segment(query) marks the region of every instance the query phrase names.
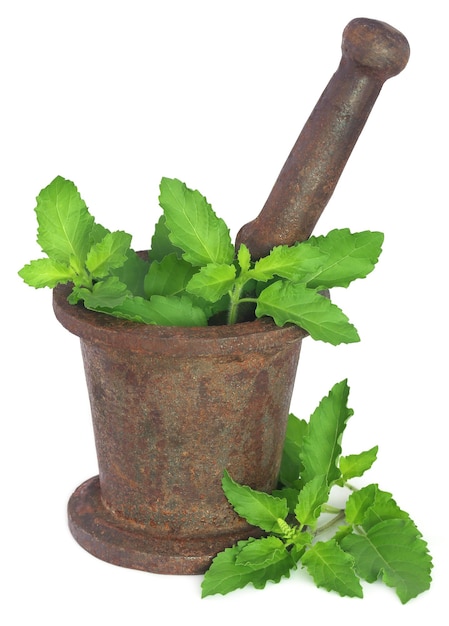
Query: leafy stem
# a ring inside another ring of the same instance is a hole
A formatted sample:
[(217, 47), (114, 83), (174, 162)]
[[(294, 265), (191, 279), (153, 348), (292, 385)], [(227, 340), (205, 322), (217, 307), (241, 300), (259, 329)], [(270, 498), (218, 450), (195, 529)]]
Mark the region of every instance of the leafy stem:
[(241, 296), (245, 285), (247, 281), (244, 278), (236, 281), (229, 293), (230, 302), (228, 312), (228, 324), (233, 324), (237, 323), (238, 319), (239, 308), (242, 301), (251, 301), (254, 299), (242, 299)]
[(257, 298), (246, 297), (240, 298), (231, 298), (231, 302), (228, 315), (228, 324), (235, 324), (239, 319), (239, 309), (241, 304), (246, 303), (257, 303)]
[[(367, 231), (352, 233), (345, 227), (294, 245), (276, 245), (267, 256), (255, 261), (244, 243), (236, 251), (226, 223), (216, 215), (206, 198), (177, 179), (162, 178), (159, 200), (163, 213), (156, 225), (146, 260), (130, 248), (131, 236), (123, 231), (111, 232), (96, 222), (74, 184), (58, 175), (37, 197), (38, 242), (46, 257), (29, 262), (18, 273), (27, 284), (37, 288), (73, 283), (69, 303), (83, 302), (86, 308), (136, 322), (169, 326), (203, 326), (224, 318), (231, 325), (239, 321), (242, 304), (253, 304), (252, 318), (271, 317), (277, 326), (293, 323), (307, 331), (311, 337), (334, 345), (359, 341), (358, 333), (345, 314), (322, 292), (335, 287), (346, 288), (352, 281), (366, 277), (374, 269), (382, 249), (383, 233)], [(372, 484), (357, 490), (349, 481), (367, 472), (377, 458), (377, 446), (355, 455), (342, 456), (341, 439), (352, 411), (347, 405), (349, 388), (346, 379), (336, 384), (321, 401), (308, 422), (289, 415), (278, 488), (272, 495), (236, 483), (225, 470), (222, 483), (225, 495), (238, 515), (263, 531), (263, 536), (240, 541), (216, 556), (203, 581), (203, 596), (231, 591), (251, 583), (260, 589), (269, 581), (278, 582), (300, 563), (319, 587), (348, 596), (362, 597), (361, 579), (369, 583), (380, 579), (395, 590), (403, 604), (430, 587), (432, 562), (425, 541), (407, 512), (401, 510), (389, 493)], [(347, 487), (351, 492), (343, 510), (328, 504), (332, 487)], [(316, 541), (317, 536), (337, 526), (344, 518), (345, 522), (327, 541)], [(321, 515), (334, 514), (331, 521), (318, 525)]]
[[(335, 514), (333, 518), (320, 526), (318, 526), (315, 532), (315, 536), (325, 532), (332, 528), (344, 520), (345, 516), (345, 509), (340, 509), (337, 514)], [(326, 507), (324, 507), (322, 512), (326, 512)]]
[(358, 332), (338, 306), (322, 295), (322, 291), (334, 287), (347, 287), (353, 280), (365, 277), (373, 270), (380, 255), (383, 235), (377, 232), (351, 233), (348, 229), (334, 230), (325, 236), (315, 237), (292, 246), (275, 246), (267, 256), (255, 261), (251, 257), (249, 249), (243, 244), (236, 250), (225, 222), (216, 215), (204, 196), (178, 180), (165, 178), (161, 179), (159, 200), (163, 213), (156, 224), (147, 260), (141, 258), (130, 248), (131, 236), (121, 231), (111, 232), (97, 223), (72, 182), (59, 176), (38, 194), (36, 213), (38, 224), (38, 242), (47, 257), (32, 261), (18, 272), (26, 283), (37, 288), (72, 283), (74, 287), (69, 299), (72, 304), (82, 301), (87, 308), (141, 323), (181, 326), (197, 326), (224, 320), (227, 324), (268, 316), (280, 327), (291, 322), (305, 329), (312, 338), (336, 345), (359, 341)]
[[(363, 597), (362, 582), (373, 582), (379, 579), (394, 589), (403, 604), (430, 588), (432, 560), (422, 535), (408, 514), (399, 507), (390, 493), (380, 490), (376, 483), (357, 489), (348, 483), (352, 478), (362, 476), (376, 460), (377, 446), (356, 455), (342, 456), (341, 441), (348, 419), (354, 413), (347, 406), (349, 388), (345, 380), (336, 384), (322, 400), (307, 422), (289, 415), (278, 487), (271, 495), (236, 483), (225, 469), (222, 481), (224, 493), (237, 514), (264, 531), (264, 536), (240, 541), (217, 555), (205, 575), (202, 585), (202, 595), (224, 594), (252, 583), (259, 590), (269, 581), (278, 582), (300, 564), (309, 574), (317, 586), (350, 597)], [(328, 503), (333, 486), (347, 486), (350, 492), (344, 507), (338, 508)], [(323, 514), (332, 515), (332, 519), (320, 522)], [(329, 538), (320, 538), (333, 529), (335, 533)]]

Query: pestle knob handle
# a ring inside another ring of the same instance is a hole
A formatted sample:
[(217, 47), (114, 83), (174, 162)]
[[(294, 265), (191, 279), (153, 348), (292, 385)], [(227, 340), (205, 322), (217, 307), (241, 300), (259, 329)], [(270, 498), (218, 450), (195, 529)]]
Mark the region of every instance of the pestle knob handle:
[(403, 34), (384, 22), (362, 18), (356, 18), (349, 23), (343, 31), (342, 44), (342, 57), (363, 68), (367, 71), (378, 75), (383, 82), (401, 72), (407, 64), (410, 54), (409, 44)]
[(242, 242), (246, 244), (255, 260), (265, 255), (275, 246), (283, 244), (291, 245), (309, 238), (332, 194), (349, 157), (385, 81), (401, 72), (409, 61), (410, 49), (407, 40), (402, 33), (386, 23), (366, 18), (355, 18), (344, 29), (342, 41), (342, 57), (339, 65), (313, 110), (284, 165), (264, 206), (258, 216), (240, 229), (236, 241), (237, 249)]

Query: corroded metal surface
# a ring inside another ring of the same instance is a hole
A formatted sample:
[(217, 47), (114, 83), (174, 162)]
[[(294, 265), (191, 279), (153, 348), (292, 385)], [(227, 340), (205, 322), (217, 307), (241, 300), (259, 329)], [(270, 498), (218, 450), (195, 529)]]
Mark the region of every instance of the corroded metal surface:
[(234, 513), (221, 490), (221, 475), (226, 467), (235, 480), (261, 490), (271, 491), (276, 484), (301, 342), (306, 333), (294, 326), (279, 328), (267, 320), (204, 328), (174, 328), (144, 325), (120, 320), (66, 303), (69, 288), (59, 287), (54, 290), (54, 308), (56, 316), (66, 329), (80, 337), (93, 420), (99, 467), (99, 479), (92, 479), (76, 491), (69, 503), (70, 529), (79, 543), (98, 558), (120, 565), (164, 573), (201, 573), (218, 551), (253, 533), (253, 529)]
[(256, 219), (242, 227), (237, 237), (237, 244), (246, 243), (255, 259), (267, 254), (274, 245), (291, 244), (308, 238), (332, 194), (349, 157), (385, 81), (400, 72), (407, 64), (410, 52), (407, 40), (400, 32), (383, 22), (358, 17), (349, 23), (343, 33), (341, 63), (325, 89), (296, 142), (260, 214)]

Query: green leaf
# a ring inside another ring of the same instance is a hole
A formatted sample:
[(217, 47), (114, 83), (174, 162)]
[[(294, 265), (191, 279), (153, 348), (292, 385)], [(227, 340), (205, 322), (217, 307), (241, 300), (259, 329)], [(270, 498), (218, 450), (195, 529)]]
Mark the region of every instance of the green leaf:
[(94, 222), (90, 234), (90, 242), (91, 246), (96, 243), (99, 243), (107, 234), (112, 232), (100, 224)]
[[(144, 279), (149, 267), (149, 260), (147, 254), (141, 254), (130, 248), (128, 248), (124, 254), (125, 258), (124, 263), (116, 267), (110, 267), (108, 273), (118, 277), (120, 281), (125, 284), (130, 292), (135, 296), (145, 296), (143, 285)], [(90, 237), (92, 246), (103, 241), (107, 234), (113, 234), (100, 224), (94, 223)]]
[(228, 264), (232, 263), (235, 253), (228, 228), (223, 220), (217, 217), (205, 198), (198, 192), (187, 188), (185, 184), (176, 179), (163, 178), (160, 187), (160, 203), (163, 209), (167, 226), (170, 232), (169, 236), (172, 243), (184, 251), (183, 258), (194, 266), (201, 266), (209, 263)]
[(339, 465), (342, 476), (342, 480), (345, 481), (349, 480), (355, 477), (361, 477), (365, 472), (371, 468), (377, 457), (378, 446), (374, 446), (373, 448), (355, 455), (350, 455), (342, 457), (340, 459)]
[(225, 469), (222, 480), (222, 485), (225, 495), (235, 511), (252, 525), (257, 526), (266, 531), (279, 531), (278, 519), (284, 520), (288, 514), (288, 506), (286, 500), (275, 497), (267, 493), (257, 491), (245, 485), (240, 485), (232, 479)]
[(349, 389), (346, 379), (333, 386), (328, 395), (324, 397), (310, 418), (308, 433), (304, 440), (301, 455), (301, 459), (304, 467), (303, 480), (307, 483), (317, 476), (324, 475), (329, 486), (340, 478), (340, 471), (336, 465), (341, 454), (341, 442), (347, 421), (354, 412), (346, 406), (349, 394)]
[(275, 275), (296, 282), (305, 282), (308, 277), (317, 273), (323, 265), (328, 255), (318, 247), (310, 246), (306, 246), (301, 243), (294, 246), (281, 245), (273, 248), (267, 256), (262, 258), (256, 262), (254, 268), (250, 271), (251, 277), (259, 281), (266, 281), (271, 280)]
[(308, 278), (308, 286), (313, 288), (322, 289), (336, 287), (347, 287), (353, 280), (366, 277), (374, 268), (381, 253), (384, 236), (381, 232), (364, 231), (357, 233), (352, 233), (347, 229), (336, 229), (323, 236), (313, 236), (301, 245), (308, 246), (323, 253), (327, 257), (322, 267), (313, 276)]
[(95, 307), (95, 310), (101, 311), (120, 318), (142, 323), (151, 324), (155, 324), (163, 326), (177, 326), (182, 327), (207, 326), (207, 320), (203, 310), (193, 304), (191, 299), (187, 296), (163, 296), (153, 295), (149, 301), (139, 296), (125, 298), (122, 303), (110, 309), (103, 307)]
[(303, 328), (315, 339), (325, 341), (335, 345), (360, 341), (358, 333), (343, 312), (327, 298), (308, 288), (303, 283), (294, 283), (279, 280), (271, 284), (260, 293), (257, 301), (256, 316), (260, 318), (266, 315), (272, 317), (279, 327), (291, 322)]
[(352, 532), (352, 527), (351, 525), (343, 524), (338, 527), (333, 536), (333, 539), (339, 544), (340, 544), (343, 538)]
[(320, 516), (322, 505), (326, 503), (329, 497), (329, 489), (325, 475), (318, 475), (305, 484), (299, 495), (297, 504), (294, 511), (297, 520), (303, 526), (309, 526), (312, 530), (316, 529), (318, 517)]
[(393, 498), (391, 493), (380, 490), (376, 484), (370, 484), (351, 494), (346, 504), (346, 519), (348, 523), (361, 526), (366, 532), (373, 526), (380, 522), (389, 519), (409, 519), (409, 515), (399, 507)]
[(345, 513), (346, 521), (350, 524), (361, 525), (366, 516), (367, 510), (374, 504), (378, 489), (377, 485), (371, 484), (360, 489), (352, 493), (346, 502)]
[(286, 434), (283, 448), (279, 478), (280, 482), (284, 485), (291, 485), (298, 480), (303, 469), (302, 462), (300, 458), (300, 453), (302, 446), (303, 440), (308, 431), (308, 423), (304, 420), (297, 418), (294, 414), (289, 414), (287, 424)]
[(384, 521), (390, 519), (410, 519), (409, 514), (401, 509), (393, 498), (392, 494), (381, 490), (377, 488), (375, 499), (373, 504), (366, 512), (366, 514), (361, 524), (361, 525), (366, 532), (372, 527), (381, 521)]
[(150, 261), (162, 261), (167, 255), (174, 254), (181, 259), (182, 250), (173, 244), (170, 239), (170, 232), (166, 224), (166, 220), (164, 215), (161, 215), (155, 227), (155, 230), (151, 242), (151, 249), (149, 252), (149, 257)]
[(354, 560), (349, 554), (342, 550), (336, 541), (332, 539), (326, 542), (319, 542), (306, 551), (302, 558), (302, 562), (318, 587), (322, 587), (329, 591), (336, 591), (342, 596), (356, 597), (363, 598), (363, 590), (358, 577), (354, 571)]
[(129, 293), (126, 286), (119, 281), (118, 277), (112, 276), (94, 284), (92, 290), (82, 287), (74, 287), (72, 295), (69, 298), (69, 302), (73, 304), (80, 300), (84, 300), (84, 306), (89, 309), (94, 310), (112, 309), (117, 306), (121, 305)]
[(294, 544), (292, 551), (292, 555), (296, 562), (301, 558), (304, 553), (306, 547), (311, 546), (313, 541), (314, 537), (313, 533), (304, 531), (304, 530), (299, 531), (297, 526), (297, 531), (293, 537)]
[(299, 494), (301, 490), (302, 486), (301, 484), (301, 488), (289, 487), (282, 487), (278, 489), (273, 490), (271, 495), (280, 498), (287, 500), (288, 508), (289, 512), (293, 514), (298, 501)]
[(75, 274), (74, 270), (66, 264), (48, 258), (45, 258), (32, 261), (21, 269), (18, 273), (21, 278), (30, 286), (37, 288), (48, 287), (53, 288), (58, 284), (65, 284), (70, 281), (73, 281)]
[(180, 295), (184, 292), (189, 281), (197, 270), (189, 263), (182, 258), (178, 258), (173, 252), (159, 261), (154, 261), (150, 264), (149, 269), (144, 281), (144, 287), (147, 298), (153, 295), (160, 295), (165, 296)]
[(122, 231), (107, 233), (102, 240), (94, 244), (87, 254), (86, 263), (86, 267), (94, 278), (102, 278), (108, 275), (112, 269), (120, 268), (127, 259), (127, 254), (132, 239), (130, 235)]
[(243, 565), (252, 569), (257, 570), (263, 567), (285, 559), (286, 548), (284, 543), (280, 538), (273, 536), (269, 536), (256, 539), (241, 549), (236, 558), (236, 564)]
[(149, 261), (139, 256), (134, 250), (129, 249), (126, 254), (126, 260), (124, 264), (118, 268), (111, 270), (111, 274), (117, 276), (121, 282), (125, 284), (130, 292), (135, 296), (145, 296), (144, 287), (144, 280), (149, 268)]
[(149, 305), (155, 323), (159, 325), (193, 327), (207, 325), (207, 321), (204, 311), (193, 303), (191, 299), (187, 296), (161, 296), (155, 295), (150, 298)]
[(272, 562), (263, 562), (258, 569), (255, 565), (249, 566), (237, 562), (239, 555), (253, 543), (260, 540), (251, 538), (239, 542), (234, 546), (219, 553), (213, 560), (202, 581), (202, 598), (218, 593), (224, 595), (234, 590), (242, 588), (251, 583), (257, 589), (263, 589), (268, 581), (276, 583), (283, 577), (289, 577), (291, 568), (295, 567), (295, 562), (290, 553), (285, 549), (283, 553), (279, 550)]
[(237, 257), (240, 268), (242, 274), (246, 273), (250, 269), (251, 259), (250, 251), (245, 244), (241, 244), (238, 251)]
[(94, 218), (90, 215), (86, 206), (73, 182), (58, 176), (45, 188), (41, 191), (37, 199), (36, 213), (39, 225), (37, 241), (45, 253), (54, 260), (66, 264), (72, 263), (78, 273), (82, 271), (87, 254), (91, 244), (91, 233), (94, 223)]
[(210, 302), (216, 302), (230, 290), (235, 283), (236, 269), (234, 265), (210, 263), (199, 270), (190, 280), (186, 288), (188, 292), (194, 295), (199, 296)]
[(240, 551), (251, 540), (241, 541), (234, 546), (226, 549), (218, 554), (213, 560), (211, 565), (205, 574), (201, 585), (202, 589), (202, 598), (216, 594), (220, 594), (225, 595), (230, 592), (244, 587), (250, 583), (255, 578), (254, 571), (244, 565), (240, 565), (236, 564), (236, 558)]
[(360, 576), (369, 582), (373, 582), (380, 578), (387, 585), (394, 588), (402, 603), (407, 602), (430, 587), (432, 563), (426, 544), (413, 522), (408, 519), (389, 519), (372, 526), (364, 536), (353, 534), (348, 535), (342, 539), (341, 544), (342, 548), (354, 557), (356, 569)]

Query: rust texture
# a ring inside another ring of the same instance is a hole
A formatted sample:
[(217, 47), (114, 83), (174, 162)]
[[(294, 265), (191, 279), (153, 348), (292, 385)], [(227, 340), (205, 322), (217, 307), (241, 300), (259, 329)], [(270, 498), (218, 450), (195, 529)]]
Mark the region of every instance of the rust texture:
[(279, 328), (266, 319), (233, 325), (198, 328), (151, 326), (124, 321), (67, 303), (68, 287), (57, 287), (54, 291), (55, 315), (65, 328), (80, 337), (93, 421), (100, 474), (78, 488), (69, 502), (69, 523), (73, 535), (82, 546), (97, 557), (119, 565), (163, 573), (199, 573), (205, 571), (217, 552), (253, 534), (253, 529), (233, 512), (221, 489), (221, 478), (225, 467), (236, 481), (270, 492), (275, 487), (280, 464), (286, 425), (304, 331), (292, 326)]
[(308, 238), (332, 194), (349, 157), (385, 81), (400, 72), (407, 64), (410, 52), (407, 40), (400, 32), (385, 23), (365, 18), (356, 18), (349, 23), (343, 33), (341, 62), (316, 105), (297, 140), (262, 210), (256, 219), (242, 227), (237, 237), (237, 244), (246, 243), (254, 259), (264, 256), (276, 245), (285, 244), (290, 245)]

